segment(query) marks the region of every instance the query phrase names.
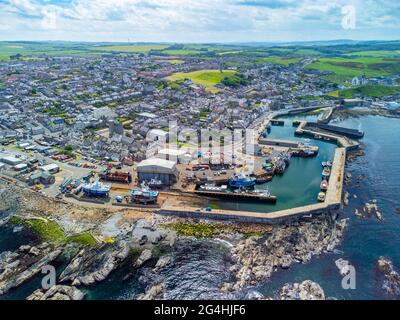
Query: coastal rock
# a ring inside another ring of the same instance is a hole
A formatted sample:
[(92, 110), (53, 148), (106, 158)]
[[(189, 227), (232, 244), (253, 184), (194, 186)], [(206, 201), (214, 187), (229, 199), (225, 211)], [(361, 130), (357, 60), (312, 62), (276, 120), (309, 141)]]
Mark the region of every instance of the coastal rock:
[(290, 266), (293, 262), (293, 260), (291, 256), (290, 255), (286, 255), (281, 258), (281, 262), (280, 264), (281, 268), (286, 269), (290, 267)]
[(347, 192), (345, 192), (344, 198), (343, 202), (345, 206), (348, 206), (349, 204), (349, 198), (350, 194)]
[(362, 217), (367, 218), (375, 217), (380, 221), (384, 221), (383, 216), (378, 207), (377, 201), (375, 200), (370, 200), (370, 201), (364, 204), (364, 205), (359, 211)]
[(172, 256), (169, 255), (165, 255), (165, 256), (160, 257), (155, 266), (153, 269), (153, 272), (158, 272), (162, 269), (166, 267), (171, 264), (172, 260)]
[(148, 249), (146, 249), (142, 251), (140, 255), (133, 264), (134, 268), (139, 268), (146, 262), (152, 258), (152, 251)]
[(383, 290), (389, 295), (398, 298), (400, 295), (400, 277), (399, 273), (394, 270), (394, 268), (393, 264), (388, 258), (384, 257), (380, 257), (377, 263), (378, 270), (384, 275), (384, 281), (382, 287)]
[(163, 284), (156, 284), (154, 285), (144, 293), (137, 296), (137, 300), (153, 300), (162, 299), (163, 294), (165, 289), (165, 285)]
[(268, 279), (277, 267), (289, 268), (291, 264), (295, 262), (306, 263), (310, 261), (313, 255), (318, 255), (324, 252), (332, 252), (340, 242), (347, 222), (346, 218), (336, 222), (330, 215), (326, 215), (316, 218), (310, 222), (301, 222), (296, 224), (285, 226), (277, 226), (269, 233), (262, 238), (252, 237), (238, 242), (231, 250), (232, 265), (229, 270), (234, 273), (236, 280), (232, 285), (225, 284), (221, 286), (223, 291), (236, 291), (248, 286), (255, 286), (261, 281)]
[(342, 276), (346, 276), (350, 271), (350, 269), (349, 267), (351, 266), (349, 262), (350, 261), (345, 260), (341, 258), (335, 261), (335, 264), (339, 270), (339, 271)]
[(89, 285), (104, 280), (122, 261), (126, 259), (129, 253), (129, 247), (125, 241), (119, 241), (113, 244), (105, 244), (98, 247), (90, 247), (82, 249), (73, 259), (60, 276), (60, 281), (63, 282), (69, 281), (74, 285)]
[(58, 249), (53, 250), (47, 246), (40, 246), (36, 247), (24, 246), (20, 247), (16, 252), (5, 252), (0, 255), (0, 295), (7, 293), (11, 289), (19, 286), (23, 283), (28, 280), (41, 271), (43, 266), (50, 264), (53, 261), (61, 254), (62, 250)]
[(279, 296), (281, 300), (325, 300), (325, 294), (323, 290), (320, 285), (316, 283), (309, 280), (306, 280), (301, 283), (285, 284), (280, 291)]
[(25, 299), (30, 300), (82, 300), (85, 294), (81, 291), (75, 287), (73, 287), (62, 285), (57, 285), (52, 287), (48, 290), (39, 289), (35, 291), (29, 296)]

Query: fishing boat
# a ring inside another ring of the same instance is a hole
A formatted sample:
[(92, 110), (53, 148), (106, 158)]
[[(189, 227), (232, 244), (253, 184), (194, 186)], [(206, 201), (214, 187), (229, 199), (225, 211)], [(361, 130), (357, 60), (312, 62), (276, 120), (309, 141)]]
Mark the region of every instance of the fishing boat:
[(203, 184), (205, 185), (201, 185), (200, 188), (201, 191), (211, 191), (222, 192), (226, 192), (228, 187), (227, 185), (216, 186), (215, 184)]
[(297, 151), (296, 155), (300, 157), (311, 157), (315, 155), (315, 152), (309, 148), (304, 148)]
[(148, 186), (142, 184), (142, 188), (140, 189), (134, 189), (130, 191), (131, 200), (134, 202), (139, 203), (145, 204), (152, 203), (156, 203), (158, 198), (159, 193), (160, 192), (151, 190)]
[(283, 153), (282, 158), (286, 165), (286, 167), (289, 166), (291, 157), (291, 153), (289, 152), (288, 152), (284, 154)]
[(257, 177), (256, 180), (256, 184), (263, 184), (268, 182), (272, 180), (273, 179), (272, 175), (271, 175), (267, 173), (268, 174), (263, 174)]
[(267, 189), (257, 189), (250, 193), (257, 195), (259, 195), (265, 197), (270, 197), (271, 195), (270, 191)]
[(268, 161), (269, 162), (265, 162), (263, 166), (263, 169), (267, 171), (268, 172), (272, 172), (274, 167), (272, 163)]
[(108, 197), (111, 187), (112, 186), (104, 184), (100, 182), (97, 180), (93, 183), (88, 183), (83, 185), (82, 189), (85, 195), (88, 196), (107, 197)]
[(320, 185), (320, 189), (323, 191), (326, 191), (328, 188), (329, 184), (327, 180), (322, 180)]
[(332, 161), (328, 160), (329, 161), (324, 161), (320, 164), (322, 164), (322, 167), (326, 168), (324, 167), (330, 167), (328, 168), (332, 167)]
[(279, 174), (283, 174), (285, 171), (287, 167), (287, 166), (285, 162), (282, 158), (278, 158), (275, 164), (276, 173)]
[(245, 174), (238, 175), (234, 174), (229, 180), (229, 186), (231, 186), (233, 188), (242, 188), (251, 187), (255, 185), (256, 183), (256, 179), (255, 177), (251, 177), (248, 175), (243, 175)]
[(322, 173), (322, 179), (327, 180), (329, 177), (331, 173), (330, 169), (327, 167), (325, 167)]
[(163, 182), (160, 180), (154, 179), (152, 179), (148, 182), (148, 186), (152, 188), (159, 188), (163, 186)]
[(320, 192), (318, 195), (317, 199), (319, 200), (317, 201), (324, 202), (326, 197), (326, 196), (325, 192)]

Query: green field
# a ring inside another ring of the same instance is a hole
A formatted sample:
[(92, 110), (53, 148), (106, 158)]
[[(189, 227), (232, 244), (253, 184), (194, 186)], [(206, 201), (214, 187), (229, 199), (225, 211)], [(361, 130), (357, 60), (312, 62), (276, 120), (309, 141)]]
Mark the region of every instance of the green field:
[(161, 59), (159, 60), (155, 60), (155, 62), (164, 63), (169, 63), (175, 65), (179, 64), (183, 64), (185, 62), (184, 60), (176, 59), (169, 60), (167, 59)]
[(364, 51), (354, 52), (346, 54), (346, 56), (350, 56), (369, 57), (400, 57), (400, 50), (382, 50), (380, 51)]
[(356, 95), (360, 95), (368, 97), (373, 97), (377, 98), (391, 95), (400, 93), (400, 86), (396, 86), (390, 87), (382, 85), (364, 85), (359, 87), (351, 88), (339, 91), (333, 91), (327, 95), (338, 98), (352, 98)]
[(0, 60), (9, 60), (10, 56), (18, 54), (22, 55), (22, 59), (35, 59), (34, 55), (44, 55), (44, 54), (53, 56), (56, 55), (60, 56), (71, 55), (93, 55), (104, 54), (101, 52), (93, 52), (88, 49), (93, 45), (89, 44), (62, 42), (26, 42), (22, 41), (20, 42), (0, 42)]
[(290, 64), (296, 63), (300, 61), (300, 58), (289, 57), (272, 56), (268, 57), (257, 58), (255, 63), (268, 63), (285, 65), (286, 66)]
[(168, 45), (158, 44), (134, 44), (132, 45), (117, 45), (97, 46), (91, 47), (91, 50), (96, 50), (110, 52), (114, 52), (133, 53), (147, 53), (151, 50), (162, 50), (168, 47)]
[(190, 79), (191, 81), (204, 87), (209, 91), (215, 93), (220, 90), (214, 86), (221, 82), (224, 78), (235, 74), (237, 72), (230, 70), (224, 70), (222, 73), (218, 70), (200, 70), (187, 73), (180, 72), (173, 74), (165, 79), (172, 81), (177, 81), (186, 79)]
[(341, 58), (321, 58), (307, 67), (307, 68), (330, 72), (333, 74), (323, 78), (335, 82), (342, 83), (353, 78), (353, 77), (365, 75), (367, 77), (373, 77), (393, 75), (400, 72), (400, 65), (398, 59), (388, 59), (377, 57), (361, 57), (352, 59), (339, 57)]

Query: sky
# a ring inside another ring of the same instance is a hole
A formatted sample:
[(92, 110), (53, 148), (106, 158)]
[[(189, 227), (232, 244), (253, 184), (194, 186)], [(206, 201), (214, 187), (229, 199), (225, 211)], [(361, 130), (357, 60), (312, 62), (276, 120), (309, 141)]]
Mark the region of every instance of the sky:
[(394, 0), (0, 0), (0, 40), (47, 40), (129, 42), (187, 42), (191, 43), (232, 42), (283, 42), (345, 39), (364, 40), (398, 40), (400, 35), (400, 0)]

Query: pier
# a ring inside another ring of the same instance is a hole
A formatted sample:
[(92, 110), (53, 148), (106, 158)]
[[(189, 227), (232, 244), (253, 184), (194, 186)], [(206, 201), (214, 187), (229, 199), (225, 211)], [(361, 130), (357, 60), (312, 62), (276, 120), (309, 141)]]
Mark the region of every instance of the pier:
[(259, 202), (272, 203), (276, 203), (278, 197), (270, 195), (265, 195), (253, 193), (247, 193), (239, 192), (241, 193), (230, 192), (210, 191), (196, 190), (195, 193), (199, 195), (214, 198), (219, 198), (233, 200), (250, 201)]
[(275, 139), (264, 138), (260, 138), (259, 140), (259, 144), (264, 145), (275, 146), (279, 146), (291, 148), (297, 148), (299, 145), (299, 143), (294, 141), (285, 140)]
[(348, 137), (348, 138), (359, 139), (363, 138), (364, 134), (364, 132), (354, 129), (352, 129), (336, 126), (320, 123), (308, 122), (307, 125), (308, 127), (320, 129), (331, 132), (335, 134), (339, 134)]
[(295, 132), (295, 135), (300, 136), (304, 135), (316, 139), (335, 142), (339, 147), (343, 147), (348, 151), (355, 150), (359, 148), (359, 143), (344, 136), (337, 134), (317, 131), (316, 127), (308, 127), (308, 122), (304, 121), (300, 121), (299, 125)]
[(273, 119), (271, 121), (271, 125), (278, 126), (284, 126), (284, 122), (285, 123), (283, 120)]
[[(304, 145), (301, 144), (301, 142), (292, 141), (288, 140), (272, 139), (264, 138), (260, 138), (259, 140), (259, 144), (261, 145), (276, 146), (289, 148), (291, 151), (298, 152), (304, 149)], [(314, 152), (315, 155), (319, 152), (319, 148), (316, 146), (308, 146), (307, 148)]]

